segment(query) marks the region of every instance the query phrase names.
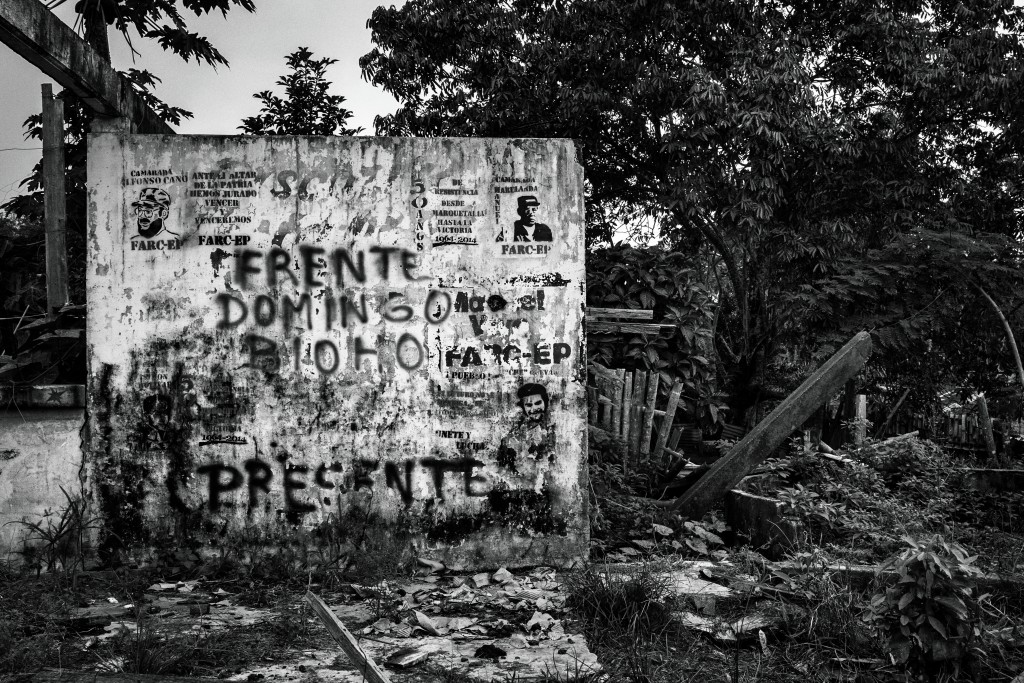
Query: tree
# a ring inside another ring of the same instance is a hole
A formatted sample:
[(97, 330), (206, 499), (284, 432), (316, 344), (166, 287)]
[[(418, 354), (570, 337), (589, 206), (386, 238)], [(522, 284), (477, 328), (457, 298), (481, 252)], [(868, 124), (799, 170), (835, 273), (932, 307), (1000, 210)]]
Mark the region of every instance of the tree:
[(347, 128), (346, 123), (353, 113), (342, 106), (345, 101), (344, 96), (328, 94), (332, 83), (326, 80), (326, 68), (338, 60), (327, 58), (313, 59), (311, 51), (303, 46), (285, 58), (291, 73), (277, 79), (277, 84), (284, 87), (285, 97), (274, 95), (268, 90), (257, 93), (252, 96), (262, 102), (261, 113), (244, 119), (239, 127), (244, 133), (252, 135), (354, 135), (362, 130)]
[[(193, 59), (215, 66), (228, 66), (228, 61), (206, 38), (191, 32), (173, 0), (78, 0), (75, 6), (77, 18), (74, 26), (100, 55), (110, 61), (108, 30), (113, 26), (134, 50), (133, 36), (157, 41), (163, 49), (172, 51), (186, 61)], [(73, 303), (84, 303), (85, 286), (86, 158), (86, 136), (93, 114), (78, 98), (64, 90), (65, 132), (67, 242), (69, 270), (69, 292)], [(20, 184), (26, 192), (7, 201), (0, 209), (30, 224), (40, 223), (43, 218), (42, 164), (41, 160)], [(186, 110), (168, 105), (151, 93), (159, 78), (147, 71), (131, 68), (122, 72), (146, 104), (168, 123), (176, 125), (193, 115)], [(252, 0), (185, 0), (182, 7), (198, 16), (217, 10), (225, 16), (230, 9), (238, 7), (250, 12), (256, 11)], [(42, 115), (32, 115), (24, 121), (26, 139), (42, 139)], [(46, 4), (52, 9), (68, 0), (52, 0)], [(5, 311), (0, 306), (0, 317), (4, 317)], [(0, 261), (0, 271), (6, 265)]]
[[(831, 275), (804, 285), (783, 303), (815, 329), (824, 356), (856, 331), (870, 325), (884, 355), (877, 367), (876, 384), (911, 388), (910, 403), (927, 404), (937, 391), (951, 387), (966, 388), (965, 396), (979, 390), (998, 395), (1012, 387), (1017, 396), (1024, 385), (1024, 374), (1018, 344), (1010, 320), (1014, 310), (1005, 311), (996, 299), (1012, 302), (1018, 310), (1024, 303), (1019, 294), (1024, 284), (1024, 253), (1017, 239), (994, 234), (968, 234), (918, 229), (898, 236), (883, 248), (870, 252), (867, 258), (845, 258)], [(1022, 407), (1019, 398), (1003, 412), (1019, 415)]]
[(691, 3), (539, 0), (414, 0), (398, 8), (378, 8), (369, 21), (376, 47), (360, 61), (366, 78), (399, 98), (401, 109), (376, 121), (381, 134), (571, 137), (576, 140), (589, 186), (588, 215), (591, 241), (606, 241), (618, 222), (643, 214), (658, 220), (664, 246), (701, 259), (721, 303), (715, 346), (726, 363), (734, 413), (742, 413), (757, 396), (766, 369), (782, 347), (808, 337), (795, 308), (781, 304), (804, 284), (835, 272), (847, 256), (866, 260), (898, 236), (914, 229), (1012, 235), (1021, 233), (1022, 104), (1017, 94), (1024, 83), (1024, 10), (1007, 0), (963, 3), (925, 0), (814, 2), (703, 0)]

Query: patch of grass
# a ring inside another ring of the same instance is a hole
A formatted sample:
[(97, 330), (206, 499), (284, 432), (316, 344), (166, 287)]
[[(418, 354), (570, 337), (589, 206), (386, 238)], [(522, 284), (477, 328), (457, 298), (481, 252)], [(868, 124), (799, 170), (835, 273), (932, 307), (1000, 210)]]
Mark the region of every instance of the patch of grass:
[(567, 594), (566, 606), (583, 621), (588, 638), (595, 643), (607, 638), (614, 638), (624, 635), (640, 639), (656, 638), (666, 630), (671, 622), (671, 611), (665, 600), (668, 591), (666, 581), (651, 564), (640, 564), (627, 574), (612, 574), (592, 564), (567, 577), (565, 589)]
[(86, 557), (90, 549), (90, 540), (100, 525), (99, 517), (92, 514), (87, 501), (81, 493), (70, 493), (61, 485), (61, 490), (67, 502), (58, 511), (48, 510), (36, 521), (24, 520), (18, 522), (26, 531), (22, 552), (26, 565), (33, 567), (38, 571), (59, 572), (58, 576), (69, 579), (72, 587), (76, 587), (78, 572), (85, 567)]
[(243, 634), (237, 630), (211, 631), (199, 630), (180, 633), (163, 633), (143, 621), (136, 630), (120, 634), (94, 653), (98, 669), (107, 673), (196, 676), (212, 676), (225, 667), (247, 664), (265, 652), (259, 639), (247, 628)]
[(313, 622), (314, 618), (310, 609), (304, 600), (297, 603), (287, 597), (277, 605), (277, 617), (268, 625), (275, 645), (282, 647), (294, 647), (299, 643), (310, 639), (313, 635)]
[(564, 588), (567, 594), (566, 606), (580, 623), (592, 650), (598, 657), (609, 680), (627, 683), (661, 683), (707, 680), (705, 666), (690, 657), (694, 649), (703, 645), (694, 633), (680, 627), (672, 618), (673, 601), (669, 596), (666, 576), (657, 565), (647, 563), (631, 566), (626, 573), (610, 573), (597, 566), (587, 566), (566, 577)]
[(386, 579), (411, 575), (414, 565), (414, 559), (408, 544), (401, 538), (383, 529), (368, 527), (346, 574), (349, 579), (370, 585), (375, 585)]
[(73, 667), (82, 657), (80, 651), (64, 643), (65, 634), (59, 625), (60, 619), (77, 600), (77, 594), (68, 590), (68, 585), (57, 576), (50, 574), (39, 577), (19, 575), (8, 567), (0, 574), (0, 674), (33, 672), (48, 667)]

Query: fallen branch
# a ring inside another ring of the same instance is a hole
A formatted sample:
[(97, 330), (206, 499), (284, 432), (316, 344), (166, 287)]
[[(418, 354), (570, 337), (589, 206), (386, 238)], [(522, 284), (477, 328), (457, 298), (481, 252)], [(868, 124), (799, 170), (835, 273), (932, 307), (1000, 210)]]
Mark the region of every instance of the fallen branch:
[(904, 434), (891, 437), (884, 440), (869, 444), (865, 444), (862, 448), (872, 449), (889, 445), (919, 436), (919, 431), (915, 430)]
[(384, 671), (362, 650), (357, 641), (351, 633), (323, 601), (316, 595), (311, 592), (306, 592), (305, 599), (333, 637), (364, 678), (370, 683), (391, 683), (390, 679)]
[(911, 390), (908, 386), (904, 391), (890, 411), (888, 413), (885, 419), (878, 429), (875, 435), (875, 438), (881, 437), (909, 394)]
[(1021, 385), (1022, 390), (1024, 390), (1024, 363), (1022, 363), (1020, 352), (1011, 325), (997, 303), (978, 282), (972, 280), (971, 284), (982, 296), (995, 313), (1001, 322), (1008, 345), (1012, 354), (1015, 366), (1017, 377)]

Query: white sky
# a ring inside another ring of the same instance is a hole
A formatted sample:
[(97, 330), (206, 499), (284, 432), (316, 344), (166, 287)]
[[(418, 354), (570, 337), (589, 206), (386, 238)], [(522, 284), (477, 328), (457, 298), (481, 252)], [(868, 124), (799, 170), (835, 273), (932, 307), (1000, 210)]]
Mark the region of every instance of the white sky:
[[(119, 69), (146, 68), (163, 80), (155, 93), (168, 103), (193, 112), (194, 118), (183, 122), (177, 129), (182, 134), (239, 134), (237, 127), (243, 117), (257, 114), (260, 105), (251, 95), (265, 88), (280, 92), (274, 81), (286, 72), (285, 56), (300, 46), (309, 47), (315, 58), (330, 57), (339, 61), (327, 70), (333, 93), (347, 97), (346, 106), (355, 113), (349, 125), (364, 127), (364, 134), (373, 135), (373, 117), (394, 111), (398, 104), (389, 95), (362, 80), (358, 65), (359, 57), (371, 50), (370, 33), (365, 24), (376, 5), (403, 4), (398, 0), (255, 0), (258, 9), (253, 15), (238, 9), (229, 12), (225, 20), (218, 12), (201, 18), (185, 14), (191, 31), (207, 36), (228, 60), (231, 67), (215, 69), (204, 64), (186, 63), (154, 42), (133, 38), (136, 49), (142, 53), (134, 62), (120, 34), (110, 33), (113, 66)], [(0, 43), (0, 204), (20, 193), (18, 185), (39, 158), (39, 149), (22, 150), (10, 148), (38, 147), (38, 141), (24, 141), (21, 124), (26, 117), (41, 110), (40, 84), (50, 81), (42, 73), (4, 45)], [(74, 21), (72, 1), (58, 8), (56, 14), (68, 24)]]

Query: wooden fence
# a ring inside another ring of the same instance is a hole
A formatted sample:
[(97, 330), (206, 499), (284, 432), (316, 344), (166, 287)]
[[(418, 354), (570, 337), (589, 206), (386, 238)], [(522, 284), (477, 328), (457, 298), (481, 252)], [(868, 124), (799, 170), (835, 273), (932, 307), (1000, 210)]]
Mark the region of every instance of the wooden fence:
[[(609, 369), (596, 364), (590, 364), (596, 385), (588, 387), (588, 424), (621, 441), (625, 456), (625, 468), (645, 460), (660, 465), (700, 458), (703, 438), (699, 424), (682, 421), (682, 383), (676, 381), (663, 392), (658, 391), (662, 386), (660, 373), (636, 370), (628, 372), (622, 369)], [(721, 438), (739, 440), (745, 432), (743, 427), (725, 424)]]
[(895, 417), (883, 436), (889, 436), (901, 434), (917, 430), (929, 434), (932, 439), (938, 441), (945, 441), (959, 446), (976, 447), (983, 448), (985, 443), (977, 415), (964, 415), (957, 416), (942, 416), (930, 418), (922, 415), (904, 415)]
[(641, 371), (613, 370), (593, 365), (596, 386), (588, 387), (589, 423), (622, 441), (627, 460), (650, 459), (660, 462), (670, 457), (680, 458), (685, 457), (677, 451), (683, 435), (684, 425), (673, 425), (679, 406), (682, 386), (679, 382), (670, 388), (665, 406), (658, 409), (660, 374)]

